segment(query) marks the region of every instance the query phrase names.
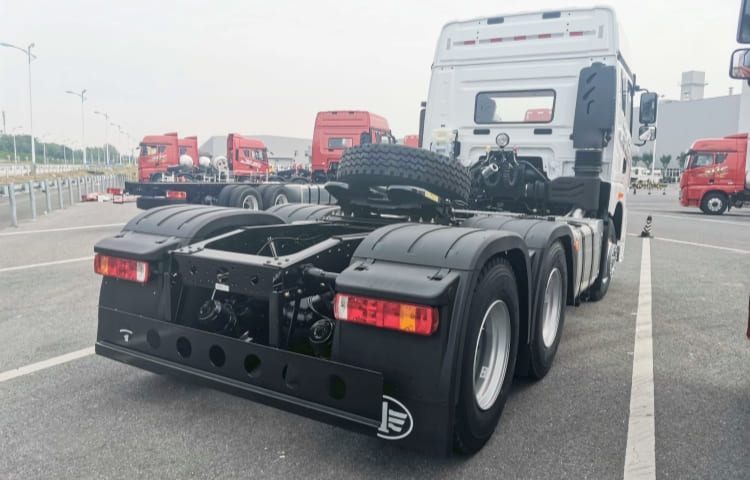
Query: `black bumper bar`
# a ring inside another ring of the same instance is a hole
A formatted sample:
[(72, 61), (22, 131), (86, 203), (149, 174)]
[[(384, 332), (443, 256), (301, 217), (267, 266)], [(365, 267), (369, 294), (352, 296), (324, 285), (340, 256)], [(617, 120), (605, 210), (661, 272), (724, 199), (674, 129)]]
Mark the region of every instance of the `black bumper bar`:
[(231, 393), (309, 417), (372, 435), (376, 435), (382, 414), (383, 376), (378, 372), (251, 343), (175, 324), (100, 307), (98, 332), (95, 350), (97, 354), (153, 372), (169, 374), (198, 382)]

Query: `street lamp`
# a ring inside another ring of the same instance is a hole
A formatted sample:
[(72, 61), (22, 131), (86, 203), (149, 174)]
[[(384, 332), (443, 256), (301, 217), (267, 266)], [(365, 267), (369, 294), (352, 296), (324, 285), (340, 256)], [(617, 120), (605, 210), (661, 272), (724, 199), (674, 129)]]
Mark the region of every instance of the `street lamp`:
[(29, 104), (30, 126), (31, 144), (32, 166), (32, 176), (36, 173), (34, 136), (33, 131), (33, 116), (32, 101), (31, 78), (31, 60), (38, 58), (30, 52), (35, 45), (34, 43), (29, 44), (27, 48), (25, 49), (8, 43), (0, 42), (0, 46), (17, 49), (27, 55), (28, 61), (29, 83)]
[(81, 110), (82, 130), (81, 143), (83, 146), (83, 164), (86, 165), (86, 151), (84, 137), (84, 102), (86, 99), (85, 94), (87, 90), (83, 89), (80, 94), (76, 92), (69, 90), (65, 92), (81, 98)]
[(113, 122), (110, 122), (110, 125), (114, 126), (118, 128), (118, 140), (117, 147), (120, 165), (122, 165), (121, 142), (120, 141), (121, 137), (120, 136), (123, 131), (121, 125), (117, 124)]
[(23, 127), (19, 125), (20, 126), (13, 127), (12, 132), (13, 139), (14, 155), (14, 163), (18, 163), (17, 151), (16, 146), (15, 131)]
[(106, 151), (105, 156), (106, 156), (105, 160), (105, 164), (109, 166), (109, 153), (107, 135), (109, 115), (105, 112), (101, 112), (95, 109), (94, 114), (95, 114), (103, 116), (105, 119), (105, 145)]

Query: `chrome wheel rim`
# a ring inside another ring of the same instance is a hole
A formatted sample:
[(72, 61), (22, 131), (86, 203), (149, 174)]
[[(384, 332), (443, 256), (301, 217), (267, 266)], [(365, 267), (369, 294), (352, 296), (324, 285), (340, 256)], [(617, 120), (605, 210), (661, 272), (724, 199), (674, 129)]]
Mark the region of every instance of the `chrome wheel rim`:
[(285, 194), (279, 194), (276, 198), (274, 204), (275, 205), (281, 205), (289, 203), (288, 199)]
[(252, 210), (259, 210), (259, 205), (257, 200), (255, 196), (251, 195), (247, 195), (247, 196), (243, 198), (242, 205), (241, 209), (242, 208)]
[(709, 210), (716, 212), (721, 210), (721, 209), (723, 205), (723, 200), (718, 197), (712, 197), (708, 202), (708, 206)]
[(509, 311), (507, 305), (501, 300), (495, 300), (488, 308), (484, 315), (475, 347), (473, 366), (473, 389), (477, 406), (482, 410), (488, 410), (494, 405), (502, 387), (506, 375), (510, 352), (511, 336), (511, 324)]
[(543, 309), (542, 337), (545, 347), (549, 348), (554, 342), (557, 336), (561, 314), (562, 300), (562, 274), (558, 268), (554, 268), (549, 275), (545, 291)]

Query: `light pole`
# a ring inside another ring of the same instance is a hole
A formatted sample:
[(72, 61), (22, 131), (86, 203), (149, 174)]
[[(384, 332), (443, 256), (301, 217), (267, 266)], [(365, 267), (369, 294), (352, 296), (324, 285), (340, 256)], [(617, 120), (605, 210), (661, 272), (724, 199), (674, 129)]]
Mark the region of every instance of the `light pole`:
[(122, 132), (122, 128), (121, 125), (112, 122), (109, 124), (118, 128), (118, 139), (117, 148), (119, 160), (119, 164), (122, 165), (121, 143), (120, 141), (121, 137), (120, 136)]
[(34, 43), (29, 44), (26, 49), (11, 44), (0, 42), (0, 46), (12, 48), (19, 50), (26, 54), (28, 59), (29, 85), (29, 105), (30, 127), (31, 144), (32, 166), (31, 172), (33, 176), (36, 172), (35, 155), (35, 151), (33, 127), (32, 93), (31, 86), (31, 60), (38, 58), (30, 52), (35, 45)]
[(87, 90), (83, 89), (80, 94), (76, 92), (68, 90), (66, 93), (71, 94), (75, 96), (80, 97), (81, 101), (81, 114), (82, 130), (81, 143), (83, 146), (83, 162), (84, 166), (87, 162), (86, 157), (86, 152), (84, 136), (84, 102), (86, 99), (85, 94)]
[(47, 162), (46, 151), (46, 141), (49, 135), (49, 132), (46, 133), (40, 136), (40, 140), (42, 140), (43, 148), (43, 153), (44, 163), (45, 165), (49, 162)]
[(23, 127), (19, 125), (20, 126), (13, 127), (12, 132), (13, 137), (14, 157), (14, 163), (18, 163), (17, 151), (16, 146), (15, 131)]
[(105, 112), (101, 112), (95, 109), (94, 114), (95, 114), (103, 116), (105, 119), (105, 147), (106, 151), (105, 156), (105, 165), (109, 165), (109, 153), (107, 135), (109, 115)]
[(64, 160), (64, 164), (67, 164), (66, 151), (66, 145), (69, 141), (69, 138), (66, 138), (62, 140), (62, 145)]

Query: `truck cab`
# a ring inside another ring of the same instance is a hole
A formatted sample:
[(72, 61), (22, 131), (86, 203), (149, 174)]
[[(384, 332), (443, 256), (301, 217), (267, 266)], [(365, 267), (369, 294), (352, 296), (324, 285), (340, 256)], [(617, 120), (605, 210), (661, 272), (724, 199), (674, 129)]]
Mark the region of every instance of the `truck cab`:
[(323, 183), (329, 179), (335, 179), (339, 159), (346, 148), (366, 143), (396, 143), (387, 121), (384, 117), (365, 111), (324, 111), (317, 113), (313, 135), (312, 156), (312, 182), (317, 183)]
[[(635, 79), (628, 65), (614, 11), (609, 8), (589, 8), (513, 15), (449, 23), (442, 31), (432, 65), (432, 74), (423, 123), (423, 148), (454, 156), (468, 167), (482, 164), (501, 137), (507, 140), (506, 148), (515, 150), (519, 162), (544, 185), (521, 193), (504, 204), (506, 209), (531, 213), (548, 204), (550, 194), (558, 205), (560, 215), (579, 208), (588, 216), (612, 220), (619, 245), (625, 244), (625, 193), (629, 185), (631, 164), (631, 133)], [(523, 196), (530, 192), (534, 198)]]
[(198, 167), (198, 162), (199, 158), (198, 151), (198, 140), (197, 136), (192, 136), (188, 137), (178, 139), (179, 154), (179, 158), (182, 158), (184, 154), (191, 158), (194, 167)]
[[(140, 150), (138, 160), (138, 175), (139, 181), (145, 182), (154, 181), (161, 178), (162, 174), (165, 173), (170, 166), (175, 166), (179, 165), (178, 134), (175, 132), (162, 135), (144, 137), (140, 144)], [(196, 140), (196, 152), (197, 150), (197, 138)]]
[(263, 141), (243, 137), (242, 135), (236, 133), (232, 133), (227, 136), (227, 158), (229, 161), (229, 167), (235, 177), (239, 180), (244, 180), (259, 179), (266, 176), (269, 171), (267, 149)]
[(716, 215), (720, 215), (733, 206), (741, 207), (748, 196), (745, 176), (747, 151), (748, 134), (742, 133), (718, 139), (703, 139), (695, 141), (689, 151), (689, 157), (687, 167), (681, 178), (680, 185), (680, 202), (682, 206), (688, 206), (699, 207), (704, 213)]

